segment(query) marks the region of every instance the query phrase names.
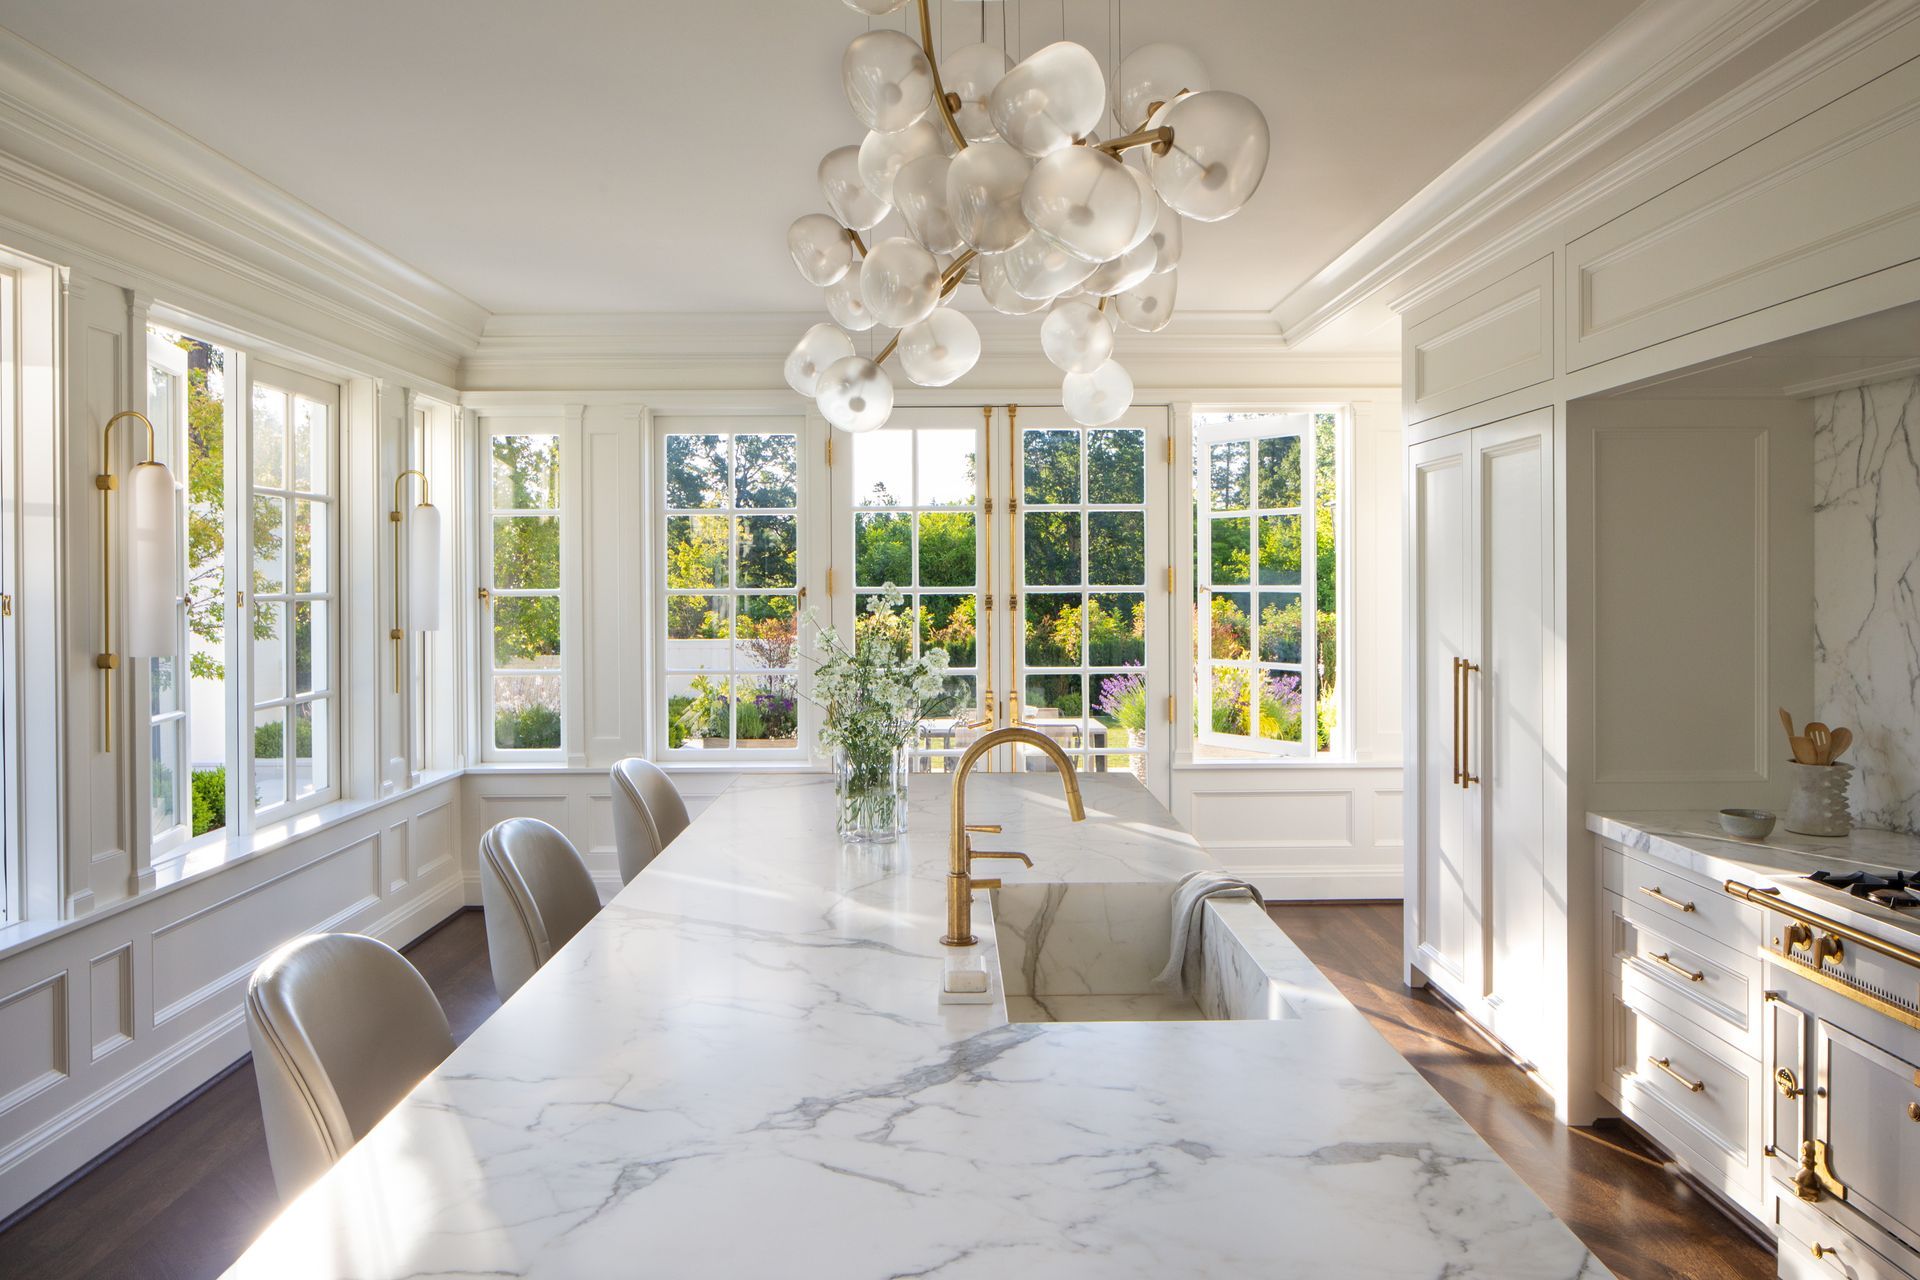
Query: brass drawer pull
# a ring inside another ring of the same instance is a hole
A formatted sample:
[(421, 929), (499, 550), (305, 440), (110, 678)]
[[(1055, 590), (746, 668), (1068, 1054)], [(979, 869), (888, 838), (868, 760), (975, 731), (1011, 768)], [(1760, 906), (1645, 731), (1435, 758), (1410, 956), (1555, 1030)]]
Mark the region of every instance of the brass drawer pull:
[(1665, 905), (1685, 913), (1692, 913), (1696, 911), (1696, 904), (1691, 901), (1681, 901), (1663, 893), (1660, 887), (1656, 886), (1640, 886), (1640, 891), (1647, 896)]
[(1920, 1102), (1908, 1102), (1906, 1109), (1906, 1113), (1909, 1119), (1920, 1124)]
[(1652, 961), (1677, 974), (1684, 977), (1691, 982), (1702, 982), (1705, 976), (1703, 971), (1695, 971), (1687, 969), (1673, 961), (1668, 953), (1651, 953), (1648, 958)]
[(1810, 1247), (1811, 1254), (1817, 1260), (1821, 1259), (1830, 1254), (1837, 1256), (1839, 1250), (1833, 1247), (1829, 1247), (1818, 1243), (1813, 1243)]
[(1657, 1068), (1685, 1086), (1691, 1092), (1698, 1093), (1704, 1091), (1705, 1085), (1703, 1081), (1690, 1080), (1673, 1068), (1668, 1058), (1648, 1056), (1647, 1063)]

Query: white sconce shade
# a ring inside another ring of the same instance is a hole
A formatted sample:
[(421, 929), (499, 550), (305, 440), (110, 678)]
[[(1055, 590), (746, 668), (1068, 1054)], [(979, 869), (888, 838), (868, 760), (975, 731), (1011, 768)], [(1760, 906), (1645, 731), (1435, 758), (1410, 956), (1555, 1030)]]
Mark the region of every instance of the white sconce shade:
[(407, 622), (414, 630), (435, 631), (440, 629), (441, 518), (438, 509), (423, 501), (412, 510), (410, 526), (408, 588), (409, 592)]
[(156, 462), (144, 462), (132, 467), (124, 491), (128, 532), (126, 550), (126, 643), (129, 656), (143, 658), (173, 655), (178, 649), (178, 603), (177, 560), (174, 533), (175, 483), (167, 466)]

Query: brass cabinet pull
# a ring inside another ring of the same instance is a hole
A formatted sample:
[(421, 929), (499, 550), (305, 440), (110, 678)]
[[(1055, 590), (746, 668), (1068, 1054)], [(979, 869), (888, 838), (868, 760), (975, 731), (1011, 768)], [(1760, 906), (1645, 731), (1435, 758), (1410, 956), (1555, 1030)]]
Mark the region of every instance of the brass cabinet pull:
[(1472, 701), (1470, 675), (1480, 670), (1478, 665), (1462, 658), (1460, 662), (1460, 682), (1463, 704), (1460, 720), (1460, 784), (1464, 790), (1481, 780), (1471, 772), (1471, 757), (1470, 734)]
[(1775, 1086), (1783, 1098), (1790, 1100), (1800, 1097), (1802, 1092), (1797, 1083), (1797, 1078), (1792, 1070), (1786, 1067), (1781, 1067), (1775, 1072), (1774, 1077)]
[(1691, 901), (1681, 901), (1663, 893), (1660, 887), (1656, 886), (1640, 886), (1640, 891), (1647, 896), (1665, 905), (1685, 913), (1692, 913), (1696, 911), (1696, 904)]
[(1906, 1109), (1907, 1116), (1912, 1122), (1920, 1123), (1920, 1102), (1908, 1102)]
[(1664, 967), (1670, 971), (1684, 977), (1691, 982), (1702, 982), (1705, 976), (1703, 971), (1697, 971), (1689, 970), (1673, 961), (1668, 953), (1651, 953), (1648, 958)]
[(1456, 656), (1451, 659), (1452, 664), (1450, 681), (1452, 704), (1451, 738), (1452, 764), (1451, 778), (1454, 785), (1460, 785), (1461, 777), (1460, 732), (1461, 727), (1460, 670), (1462, 659)]
[(1830, 1247), (1814, 1242), (1810, 1247), (1811, 1254), (1817, 1260), (1821, 1259), (1830, 1254), (1837, 1255), (1839, 1251), (1836, 1247)]
[(1669, 1058), (1648, 1056), (1647, 1063), (1657, 1068), (1685, 1086), (1691, 1092), (1698, 1093), (1704, 1091), (1705, 1085), (1703, 1081), (1690, 1080), (1672, 1067)]

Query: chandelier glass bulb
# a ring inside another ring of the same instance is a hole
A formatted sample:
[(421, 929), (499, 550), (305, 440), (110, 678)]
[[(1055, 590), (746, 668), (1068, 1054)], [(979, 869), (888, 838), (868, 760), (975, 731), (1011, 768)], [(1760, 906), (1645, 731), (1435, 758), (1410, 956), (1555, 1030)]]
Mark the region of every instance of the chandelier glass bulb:
[(1122, 60), (1115, 88), (1114, 103), (1117, 116), (1123, 127), (1133, 129), (1140, 127), (1149, 119), (1155, 105), (1171, 103), (1184, 93), (1198, 93), (1211, 89), (1211, 81), (1202, 63), (1189, 49), (1169, 43), (1153, 43), (1138, 48)]
[(859, 161), (860, 147), (850, 145), (835, 149), (824, 156), (818, 168), (819, 185), (831, 211), (843, 226), (857, 232), (867, 231), (880, 223), (890, 211), (890, 205), (867, 189), (861, 175)]
[(857, 167), (862, 183), (869, 192), (890, 206), (895, 204), (895, 183), (900, 169), (911, 160), (926, 156), (943, 154), (944, 131), (929, 120), (923, 118), (905, 129), (892, 133), (869, 132), (858, 151)]
[(1063, 405), (1069, 417), (1080, 426), (1093, 427), (1108, 425), (1123, 415), (1133, 405), (1134, 387), (1131, 377), (1117, 361), (1109, 360), (1090, 373), (1068, 373), (1063, 380)]
[(938, 306), (941, 278), (939, 264), (931, 253), (907, 237), (891, 237), (874, 244), (862, 265), (860, 291), (867, 310), (876, 322), (892, 328), (902, 328), (925, 319)]
[(1261, 183), (1271, 147), (1268, 124), (1256, 105), (1242, 95), (1214, 89), (1185, 97), (1163, 109), (1154, 119), (1157, 127), (1172, 128), (1175, 138), (1164, 156), (1150, 148), (1146, 158), (1148, 172), (1158, 193), (1173, 210), (1196, 221), (1211, 222), (1225, 219), (1242, 209)]
[(856, 433), (874, 430), (885, 424), (893, 408), (894, 390), (890, 377), (874, 361), (862, 356), (850, 355), (829, 366), (820, 374), (815, 400), (822, 414), (834, 427)]
[(1098, 297), (1105, 297), (1126, 292), (1150, 277), (1156, 260), (1154, 245), (1144, 241), (1132, 249), (1097, 268), (1085, 283), (1086, 292)]
[(893, 186), (894, 199), (910, 234), (926, 248), (935, 254), (954, 254), (965, 244), (950, 214), (947, 197), (950, 160), (945, 154), (930, 154), (908, 161), (896, 175)]
[(1163, 274), (1174, 269), (1179, 264), (1183, 251), (1183, 224), (1179, 215), (1161, 203), (1156, 221), (1147, 241), (1155, 248), (1156, 257), (1153, 274)]
[(882, 29), (859, 34), (848, 44), (842, 60), (842, 83), (855, 116), (868, 128), (884, 133), (900, 131), (924, 116), (932, 105), (933, 74), (930, 62), (920, 45), (898, 30)]
[(851, 332), (862, 332), (872, 328), (876, 322), (864, 299), (861, 284), (865, 266), (864, 262), (858, 262), (838, 281), (824, 290), (824, 303), (831, 317), (841, 328)]
[(1152, 275), (1129, 290), (1116, 296), (1113, 304), (1119, 319), (1133, 328), (1145, 332), (1156, 332), (1166, 327), (1173, 315), (1177, 288), (1177, 270), (1156, 275)]
[(840, 360), (855, 355), (855, 349), (851, 339), (836, 326), (823, 322), (810, 327), (789, 354), (785, 362), (784, 371), (787, 382), (797, 393), (811, 398), (817, 394), (819, 376), (826, 368)]
[(1134, 182), (1140, 193), (1139, 215), (1126, 248), (1130, 251), (1146, 240), (1153, 230), (1158, 220), (1162, 204), (1143, 167), (1125, 163), (1125, 172)]
[(1032, 229), (1021, 207), (1022, 193), (1032, 167), (1028, 158), (1001, 141), (971, 145), (952, 160), (948, 171), (948, 206), (952, 218), (966, 244), (982, 253), (1001, 253), (1026, 240)]
[(981, 354), (981, 340), (977, 329), (965, 313), (942, 307), (926, 319), (901, 331), (898, 348), (903, 370), (914, 383), (921, 386), (935, 387), (948, 385), (971, 370)]
[(1114, 333), (1105, 316), (1094, 306), (1082, 300), (1067, 300), (1057, 304), (1042, 323), (1041, 340), (1044, 353), (1051, 362), (1066, 373), (1090, 373), (1109, 361), (1114, 348)]
[(977, 261), (982, 264), (980, 268), (979, 284), (983, 297), (995, 311), (1008, 315), (1026, 315), (1039, 311), (1048, 305), (1048, 299), (1028, 299), (1015, 290), (1008, 275), (1006, 254), (982, 255)]
[(1057, 248), (1036, 234), (1004, 254), (1004, 259), (1008, 280), (1015, 292), (1028, 299), (1049, 302), (1086, 280), (1094, 270), (1093, 264)]
[(1092, 133), (1105, 112), (1105, 83), (1096, 57), (1083, 46), (1063, 40), (1044, 47), (1017, 64), (995, 86), (988, 98), (988, 113), (1001, 137), (1027, 155), (1036, 158), (1068, 146)]
[(991, 45), (976, 43), (953, 50), (940, 63), (941, 79), (945, 89), (960, 100), (960, 105), (954, 112), (956, 123), (969, 144), (998, 140), (999, 135), (988, 110), (988, 96), (1009, 70), (1010, 62), (1003, 50)]
[(826, 214), (806, 214), (791, 223), (788, 234), (789, 251), (802, 276), (811, 284), (823, 287), (836, 283), (852, 266), (855, 252), (850, 237), (842, 225)]
[(1140, 186), (1125, 165), (1113, 156), (1091, 147), (1069, 147), (1048, 154), (1036, 162), (1023, 188), (1021, 209), (1035, 231), (1053, 246), (1090, 263), (1104, 263), (1127, 251), (1142, 218)]

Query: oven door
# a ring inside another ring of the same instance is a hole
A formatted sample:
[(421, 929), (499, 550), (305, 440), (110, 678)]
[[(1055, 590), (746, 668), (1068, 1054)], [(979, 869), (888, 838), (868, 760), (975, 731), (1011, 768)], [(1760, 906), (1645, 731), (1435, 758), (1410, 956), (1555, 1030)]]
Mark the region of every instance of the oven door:
[(1829, 1171), (1845, 1190), (1836, 1197), (1915, 1250), (1920, 1248), (1920, 1070), (1914, 1063), (1823, 1018), (1815, 1021), (1812, 1030), (1815, 1082), (1813, 1137), (1824, 1143)]

